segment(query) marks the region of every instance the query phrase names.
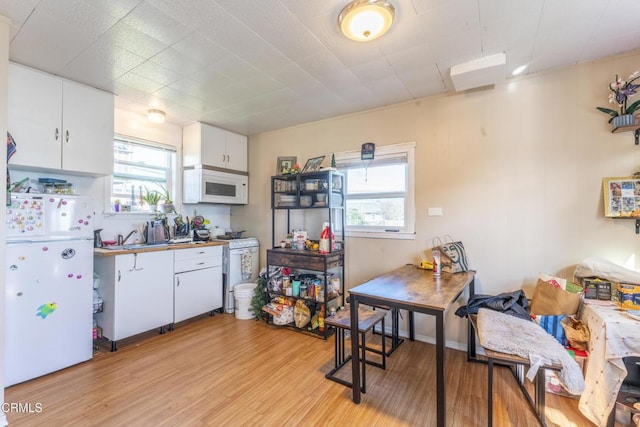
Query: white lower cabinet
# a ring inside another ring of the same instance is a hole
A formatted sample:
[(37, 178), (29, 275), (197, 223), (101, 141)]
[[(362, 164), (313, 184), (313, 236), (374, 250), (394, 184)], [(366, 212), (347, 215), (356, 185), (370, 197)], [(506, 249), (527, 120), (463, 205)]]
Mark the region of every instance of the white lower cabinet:
[(204, 313), (210, 312), (223, 307), (222, 250), (222, 246), (212, 246), (179, 250), (174, 251), (174, 295), (173, 318), (174, 324)]
[(103, 330), (103, 336), (112, 341), (112, 350), (115, 350), (115, 341), (157, 328), (163, 328), (173, 322), (173, 251), (160, 251), (156, 252), (144, 252), (110, 256), (100, 256), (95, 258), (94, 267), (101, 280), (100, 291), (104, 301), (103, 312), (96, 315), (96, 319)]
[(168, 325), (172, 330), (173, 324), (223, 307), (222, 246), (204, 246), (193, 248), (94, 256), (94, 269), (100, 278), (99, 291), (103, 299), (103, 311), (94, 315), (102, 331), (102, 335), (111, 341), (112, 351), (116, 351), (116, 341), (158, 328), (163, 333)]

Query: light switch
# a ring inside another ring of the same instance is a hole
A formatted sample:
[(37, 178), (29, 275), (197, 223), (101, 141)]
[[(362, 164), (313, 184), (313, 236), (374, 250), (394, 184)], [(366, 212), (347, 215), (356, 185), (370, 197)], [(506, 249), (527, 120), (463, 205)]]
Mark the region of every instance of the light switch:
[(432, 207), (428, 208), (428, 215), (431, 216), (441, 216), (443, 215), (443, 211), (441, 207)]

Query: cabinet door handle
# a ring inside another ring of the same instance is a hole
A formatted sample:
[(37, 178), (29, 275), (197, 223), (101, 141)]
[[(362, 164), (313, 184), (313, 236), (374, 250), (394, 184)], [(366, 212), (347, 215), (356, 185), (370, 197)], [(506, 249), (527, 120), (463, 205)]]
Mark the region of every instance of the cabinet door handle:
[(180, 285), (180, 279), (178, 276), (176, 279), (177, 281), (176, 286), (179, 287)]
[(138, 253), (134, 253), (134, 262), (132, 268), (129, 269), (129, 271), (139, 271), (143, 270), (143, 267), (137, 267), (137, 259)]
[(118, 282), (120, 282), (121, 278), (121, 272), (122, 271), (118, 270)]
[(55, 131), (55, 140), (57, 141), (59, 138), (59, 128), (56, 128)]
[(195, 264), (197, 265), (203, 265), (206, 263), (202, 262), (198, 262), (198, 263)]
[(68, 129), (65, 134), (65, 142), (68, 143), (69, 143), (70, 139), (70, 135)]

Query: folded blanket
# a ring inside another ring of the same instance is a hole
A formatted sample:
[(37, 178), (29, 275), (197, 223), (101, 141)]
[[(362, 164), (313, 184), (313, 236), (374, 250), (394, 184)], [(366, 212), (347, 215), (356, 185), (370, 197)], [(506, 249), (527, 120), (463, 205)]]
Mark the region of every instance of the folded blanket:
[(541, 365), (554, 363), (561, 364), (562, 368), (558, 375), (559, 380), (571, 394), (578, 395), (582, 393), (585, 387), (584, 379), (579, 365), (555, 339), (535, 323), (500, 312), (482, 308), (478, 312), (477, 322), (480, 345), (485, 348), (498, 352), (515, 355), (528, 359), (531, 363), (531, 368), (526, 376), (531, 380)]
[(631, 270), (602, 258), (592, 257), (581, 261), (576, 267), (574, 274), (574, 280), (587, 277), (597, 277), (615, 282), (620, 282), (634, 284), (640, 284), (640, 273), (636, 271)]

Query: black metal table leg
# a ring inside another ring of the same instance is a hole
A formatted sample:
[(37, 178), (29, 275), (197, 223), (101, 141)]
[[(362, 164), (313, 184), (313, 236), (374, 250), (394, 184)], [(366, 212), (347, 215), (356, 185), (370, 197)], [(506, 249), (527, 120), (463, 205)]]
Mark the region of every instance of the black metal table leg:
[(488, 402), (487, 419), (488, 419), (487, 423), (488, 427), (492, 427), (493, 403), (493, 368), (494, 366), (492, 358), (488, 358)]
[[(470, 320), (468, 318), (467, 323), (468, 332), (467, 337), (467, 361), (476, 361), (477, 357), (476, 350), (476, 339), (475, 332), (472, 325)], [(469, 285), (469, 301), (475, 294), (475, 290), (474, 279), (472, 279)]]
[(409, 311), (408, 315), (409, 319), (409, 333), (410, 341), (415, 341), (415, 324), (414, 313), (413, 311)]
[(359, 323), (358, 314), (359, 303), (355, 295), (351, 294), (349, 298), (350, 300), (350, 311), (351, 333), (351, 342), (352, 350), (351, 348), (352, 360), (352, 382), (353, 402), (357, 404), (361, 403), (360, 369), (359, 344), (359, 334), (358, 327)]
[(436, 321), (436, 362), (437, 384), (436, 390), (437, 394), (437, 425), (440, 427), (445, 427), (446, 407), (445, 373), (444, 370), (445, 354), (444, 331), (444, 312), (439, 312), (435, 315)]

